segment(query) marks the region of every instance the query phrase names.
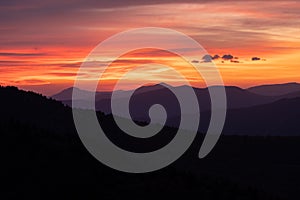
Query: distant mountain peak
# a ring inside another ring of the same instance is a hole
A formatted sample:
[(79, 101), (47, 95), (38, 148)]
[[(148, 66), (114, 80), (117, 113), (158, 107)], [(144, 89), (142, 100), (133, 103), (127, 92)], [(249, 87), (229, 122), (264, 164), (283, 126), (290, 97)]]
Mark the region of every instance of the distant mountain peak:
[(74, 87), (71, 87), (67, 88), (56, 94), (52, 96), (52, 98), (60, 101), (64, 100), (68, 100), (72, 99), (72, 95), (74, 90), (78, 93), (82, 95), (79, 95), (83, 97), (84, 98), (89, 92), (90, 94), (90, 91), (79, 89), (81, 88)]
[(174, 87), (164, 82), (160, 82), (160, 83), (156, 85), (159, 85), (167, 87)]

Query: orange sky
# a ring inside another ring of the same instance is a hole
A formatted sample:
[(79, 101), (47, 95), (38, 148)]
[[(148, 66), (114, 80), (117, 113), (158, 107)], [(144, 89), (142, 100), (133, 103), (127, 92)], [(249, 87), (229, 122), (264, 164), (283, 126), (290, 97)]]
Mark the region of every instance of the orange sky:
[[(225, 84), (246, 87), (254, 85), (269, 83), (300, 82), (300, 11), (300, 1), (270, 1), (263, 3), (259, 1), (200, 1), (189, 3), (185, 1), (161, 1), (155, 4), (148, 1), (133, 1), (129, 4), (124, 1), (115, 1), (111, 3), (107, 1), (48, 1), (26, 0), (25, 1), (0, 3), (0, 85), (15, 85), (19, 87), (36, 91), (48, 95), (55, 93), (67, 87), (71, 87), (75, 76), (81, 63), (93, 48), (100, 42), (114, 34), (124, 30), (149, 26), (171, 28), (186, 34), (196, 40), (207, 50), (210, 55), (220, 55), (229, 54), (236, 58), (227, 60), (221, 59), (214, 60), (222, 75)], [(159, 58), (164, 64), (174, 65), (184, 67), (175, 59), (168, 60), (170, 55), (152, 54), (154, 60)], [(151, 76), (156, 82), (173, 81), (172, 77), (161, 76), (161, 72), (152, 71)], [(120, 72), (116, 70), (111, 72), (107, 80), (112, 81)], [(136, 64), (142, 57), (130, 55), (131, 64)], [(116, 62), (120, 68), (126, 68), (130, 63)], [(128, 81), (128, 88), (135, 87), (133, 83)], [(143, 59), (149, 61), (149, 54)], [(253, 57), (257, 57), (261, 59), (252, 61)], [(188, 71), (189, 78), (194, 77)], [(126, 42), (117, 45), (127, 45)], [(176, 78), (173, 82), (176, 86)]]

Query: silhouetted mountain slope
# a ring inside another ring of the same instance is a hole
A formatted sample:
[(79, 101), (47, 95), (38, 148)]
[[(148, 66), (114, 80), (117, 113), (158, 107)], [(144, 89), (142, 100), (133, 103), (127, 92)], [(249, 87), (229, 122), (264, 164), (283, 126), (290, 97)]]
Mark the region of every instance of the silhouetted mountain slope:
[(247, 89), (249, 91), (253, 93), (268, 96), (277, 96), (284, 95), (289, 93), (298, 92), (300, 91), (300, 85), (299, 83), (291, 82), (293, 83), (275, 84), (263, 85), (251, 87)]
[(30, 125), (45, 129), (46, 130), (53, 131), (56, 133), (62, 133), (64, 134), (70, 131), (67, 131), (73, 128), (72, 115), (70, 108), (55, 100), (49, 99), (47, 97), (31, 92), (27, 92), (19, 90), (15, 87), (0, 87), (0, 106), (1, 112), (0, 117), (0, 121), (7, 120), (13, 120), (21, 122)]
[[(103, 165), (96, 160), (85, 150), (76, 133), (72, 120), (71, 109), (61, 103), (31, 92), (26, 92), (10, 87), (0, 87), (0, 104), (1, 108), (0, 133), (1, 170), (0, 177), (3, 183), (1, 194), (2, 199), (22, 198), (55, 199), (93, 198), (110, 199), (151, 199), (164, 198), (181, 199), (185, 198), (214, 199), (247, 199), (251, 200), (282, 199), (299, 199), (298, 189), (300, 177), (300, 137), (260, 137), (222, 136), (215, 148), (208, 157), (200, 160), (197, 156), (203, 138), (202, 134), (198, 134), (189, 150), (177, 161), (168, 167), (152, 173), (142, 174), (128, 174), (115, 171)], [(120, 130), (115, 126), (111, 116), (98, 113), (99, 121), (112, 141), (126, 148), (128, 144), (135, 146), (129, 150), (136, 151), (136, 147), (145, 150), (161, 147), (167, 139), (172, 139), (171, 135), (176, 134), (176, 129), (165, 127), (156, 140), (164, 140), (155, 146), (154, 141), (147, 144), (138, 145), (138, 141), (122, 136)], [(277, 106), (292, 104), (288, 102), (277, 102)], [(297, 98), (293, 105), (297, 105)], [(286, 109), (282, 109), (283, 114)]]

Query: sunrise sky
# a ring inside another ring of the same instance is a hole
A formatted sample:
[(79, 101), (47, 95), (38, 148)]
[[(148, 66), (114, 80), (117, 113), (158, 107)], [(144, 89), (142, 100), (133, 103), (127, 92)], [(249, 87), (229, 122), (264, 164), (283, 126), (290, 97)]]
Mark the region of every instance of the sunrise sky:
[[(217, 54), (221, 57), (213, 60), (220, 71), (225, 84), (246, 87), (262, 84), (292, 82), (300, 82), (300, 1), (223, 1), (209, 0), (190, 1), (176, 0), (150, 1), (142, 0), (124, 1), (118, 0), (114, 1), (54, 0), (23, 0), (0, 1), (0, 85), (12, 85), (50, 95), (73, 85), (73, 81), (82, 62), (92, 49), (105, 39), (119, 32), (133, 28), (150, 27), (158, 27), (171, 28), (181, 32), (191, 37), (197, 41), (213, 56)], [(163, 61), (167, 60), (170, 55), (164, 54), (153, 54), (154, 58), (160, 57)], [(120, 71), (111, 71), (111, 79), (115, 79)], [(119, 62), (119, 67), (125, 66), (129, 63)], [(134, 87), (134, 83), (130, 82), (127, 87)], [(205, 63), (206, 57), (202, 61), (193, 61)], [(164, 79), (156, 81), (164, 82)]]

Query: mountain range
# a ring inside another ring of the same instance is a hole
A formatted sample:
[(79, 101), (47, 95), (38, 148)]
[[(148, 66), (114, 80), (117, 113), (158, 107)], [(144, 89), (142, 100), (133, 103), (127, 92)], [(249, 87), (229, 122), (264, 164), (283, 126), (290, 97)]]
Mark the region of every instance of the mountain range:
[[(299, 135), (300, 129), (297, 125), (297, 120), (300, 115), (300, 84), (296, 83), (285, 83), (287, 84), (263, 85), (244, 89), (233, 86), (225, 86), (227, 101), (227, 114), (223, 133), (227, 134), (250, 135)], [(174, 127), (178, 127), (180, 122), (181, 117), (190, 117), (197, 113), (181, 113), (179, 103), (174, 95), (168, 88), (169, 87), (179, 93), (184, 93), (188, 88), (188, 86), (182, 86), (174, 87), (162, 83), (160, 84), (140, 87), (134, 91), (115, 91), (120, 98), (115, 100), (117, 103), (123, 101), (122, 96), (127, 96), (133, 92), (132, 96), (129, 103), (130, 116), (136, 121), (151, 122), (148, 113), (151, 106), (155, 104), (160, 104), (166, 109), (167, 115), (167, 120), (166, 125)], [(193, 88), (197, 97), (201, 114), (201, 119), (199, 125), (199, 132), (206, 132), (210, 119), (210, 111), (211, 103), (208, 88)], [(82, 95), (80, 99), (74, 101), (81, 101), (83, 106), (80, 108), (85, 108), (85, 98), (91, 91), (79, 90), (78, 88), (69, 88), (51, 97), (67, 105), (72, 106), (72, 91), (75, 89)], [(111, 113), (111, 92), (96, 92), (95, 99), (95, 106), (97, 111), (101, 111), (107, 114)]]
[[(244, 89), (234, 86), (225, 86), (227, 98), (227, 107), (230, 109), (242, 108), (271, 103), (281, 99), (300, 97), (300, 83), (284, 83), (286, 84), (262, 85)], [(173, 87), (164, 83), (153, 85), (143, 86), (135, 90), (131, 99), (139, 99), (143, 104), (154, 99), (161, 99), (162, 102), (172, 102), (170, 92), (168, 87), (179, 93), (183, 93), (187, 90), (189, 86), (183, 86)], [(86, 98), (93, 92), (72, 87), (64, 90), (52, 96), (53, 99), (60, 101), (67, 105), (72, 106), (72, 94), (73, 90), (76, 90), (80, 97), (73, 101), (82, 101), (83, 109)], [(111, 112), (109, 103), (111, 98), (112, 92), (95, 92), (95, 98), (96, 110), (107, 113)], [(210, 98), (208, 88), (193, 88), (198, 99), (199, 104), (202, 111), (210, 110)], [(127, 96), (134, 91), (124, 91), (115, 91), (118, 97)], [(211, 86), (215, 88), (219, 86)]]
[[(271, 103), (260, 103), (259, 101), (249, 101), (253, 106), (238, 107), (234, 108), (228, 108), (224, 127), (223, 134), (234, 135), (269, 135), (294, 136), (300, 134), (300, 127), (298, 126), (300, 117), (300, 98), (295, 92), (277, 96), (272, 96), (267, 100)], [(34, 93), (25, 93), (13, 87), (1, 87), (1, 118), (9, 119), (16, 118), (20, 121), (38, 126), (45, 127), (50, 130), (55, 129), (60, 132), (65, 133), (70, 127), (62, 124), (72, 124), (71, 110), (68, 105), (65, 105), (59, 102)], [(138, 89), (132, 102), (133, 104), (130, 108), (132, 118), (137, 121), (148, 123), (150, 119), (147, 112), (152, 103), (161, 103), (166, 109), (168, 115), (166, 125), (177, 128), (180, 122), (180, 117), (188, 117), (194, 113), (185, 113), (181, 114), (177, 107), (176, 101), (170, 102), (167, 97), (173, 98), (165, 87), (157, 85), (155, 86), (148, 86)], [(209, 110), (202, 110), (200, 114), (199, 131), (205, 133), (209, 123), (211, 114)], [(227, 87), (226, 91), (234, 92), (236, 96), (240, 97), (244, 94), (254, 97), (261, 97), (261, 95), (253, 95), (249, 92), (235, 87)], [(69, 116), (66, 120), (65, 113), (67, 109)], [(198, 89), (204, 93), (205, 89)], [(109, 97), (105, 100), (109, 103)], [(184, 87), (179, 87), (176, 89), (181, 89)], [(146, 88), (148, 92), (143, 92)], [(154, 96), (158, 98), (149, 98)], [(27, 106), (28, 103), (33, 106)], [(52, 106), (44, 106), (44, 104)]]

